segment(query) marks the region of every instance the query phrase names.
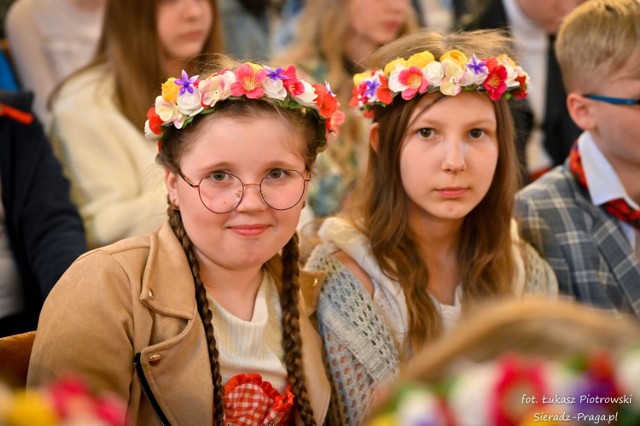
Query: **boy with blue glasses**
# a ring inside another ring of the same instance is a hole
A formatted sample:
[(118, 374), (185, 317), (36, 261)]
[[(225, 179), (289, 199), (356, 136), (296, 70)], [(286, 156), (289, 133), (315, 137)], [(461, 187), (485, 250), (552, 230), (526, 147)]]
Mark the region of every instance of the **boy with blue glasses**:
[(571, 150), (566, 162), (524, 189), (517, 196), (516, 212), (524, 238), (534, 245), (554, 268), (562, 291), (585, 303), (634, 315), (640, 318), (640, 28), (640, 2), (636, 0), (592, 0), (578, 7), (563, 22), (557, 41), (556, 50), (568, 93), (567, 105), (572, 118), (583, 131)]

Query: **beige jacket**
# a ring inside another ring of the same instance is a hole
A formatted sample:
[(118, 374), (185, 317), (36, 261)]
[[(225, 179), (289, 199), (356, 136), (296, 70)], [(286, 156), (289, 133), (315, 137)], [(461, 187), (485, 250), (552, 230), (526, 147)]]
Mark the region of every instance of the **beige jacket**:
[[(169, 226), (166, 222), (157, 232), (144, 236), (130, 238), (81, 256), (62, 277), (50, 294), (42, 311), (29, 367), (28, 387), (41, 385), (67, 372), (80, 374), (95, 391), (113, 391), (127, 402), (131, 425), (169, 424), (187, 426), (213, 424), (213, 391), (209, 358), (203, 326), (197, 311), (193, 280), (185, 254)], [(307, 317), (315, 308), (308, 309), (301, 301), (301, 329), (304, 372), (311, 405), (318, 425), (323, 423), (330, 399), (330, 387), (323, 365), (320, 339)], [(305, 300), (315, 302), (323, 276), (302, 272), (301, 281)], [(268, 267), (276, 272), (281, 267), (279, 259), (273, 259)]]

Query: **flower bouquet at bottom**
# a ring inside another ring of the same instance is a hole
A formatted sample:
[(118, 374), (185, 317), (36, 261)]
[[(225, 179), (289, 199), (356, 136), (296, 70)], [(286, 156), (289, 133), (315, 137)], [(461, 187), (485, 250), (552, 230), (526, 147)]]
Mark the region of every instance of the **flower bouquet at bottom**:
[(126, 425), (126, 405), (120, 398), (112, 394), (94, 395), (80, 378), (72, 376), (65, 376), (44, 387), (25, 390), (13, 390), (0, 383), (0, 426), (122, 426)]

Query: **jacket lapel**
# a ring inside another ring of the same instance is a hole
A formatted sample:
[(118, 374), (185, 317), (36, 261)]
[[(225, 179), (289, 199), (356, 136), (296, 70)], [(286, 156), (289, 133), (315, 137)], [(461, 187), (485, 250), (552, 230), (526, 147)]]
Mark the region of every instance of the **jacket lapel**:
[(180, 244), (168, 223), (164, 223), (157, 234), (152, 234), (150, 244), (150, 251), (142, 282), (142, 287), (140, 298), (143, 304), (155, 311), (170, 316), (192, 320), (196, 310), (195, 291), (194, 284), (186, 256)]
[[(157, 234), (152, 234), (148, 262), (143, 275), (140, 299), (155, 315), (149, 346), (144, 347), (141, 351), (140, 363), (151, 391), (161, 409), (172, 425), (199, 425), (213, 422), (213, 391), (211, 367), (203, 326), (197, 311), (193, 278), (184, 252), (169, 224), (165, 222)], [(180, 392), (176, 389), (191, 389), (191, 392)], [(200, 395), (198, 399), (193, 399), (194, 394)]]
[(618, 221), (604, 212), (581, 194), (576, 199), (581, 209), (589, 213), (585, 223), (593, 222), (589, 231), (600, 254), (607, 264), (615, 281), (615, 285), (620, 288), (629, 305), (637, 317), (640, 317), (640, 262), (636, 257), (633, 250)]
[[(201, 425), (213, 418), (213, 388), (210, 361), (203, 326), (197, 311), (193, 279), (183, 250), (169, 224), (165, 223), (157, 234), (151, 236), (149, 260), (144, 273), (140, 298), (143, 304), (159, 315), (155, 320), (158, 336), (151, 336), (153, 342), (160, 342), (143, 348), (141, 352), (140, 363), (150, 388), (164, 414), (173, 425)], [(308, 312), (303, 301), (309, 299), (312, 304), (315, 299), (312, 295), (320, 290), (325, 274), (310, 274), (301, 270), (301, 287), (308, 289), (300, 300), (300, 329), (303, 346), (303, 368), (308, 390), (308, 396), (316, 419), (323, 419), (327, 412), (330, 395), (330, 385), (323, 367), (321, 341), (308, 318)], [(267, 265), (280, 292), (282, 288), (281, 275), (282, 268), (280, 256), (275, 256)], [(181, 394), (175, 389), (197, 389), (198, 399), (190, 398), (195, 392)]]

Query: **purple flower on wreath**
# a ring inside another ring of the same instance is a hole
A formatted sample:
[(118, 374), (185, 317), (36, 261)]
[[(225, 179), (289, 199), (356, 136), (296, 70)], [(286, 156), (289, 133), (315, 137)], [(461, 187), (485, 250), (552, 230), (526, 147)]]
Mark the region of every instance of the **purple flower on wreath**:
[(325, 86), (327, 90), (330, 95), (335, 96), (335, 95), (332, 91), (330, 87), (330, 86), (329, 82), (325, 80), (324, 86)]
[(365, 81), (365, 87), (364, 96), (370, 99), (375, 97), (377, 89), (380, 87), (380, 82), (376, 79), (372, 80), (369, 80)]
[(285, 74), (285, 70), (281, 67), (278, 68), (274, 70), (274, 69), (269, 68), (265, 67), (267, 71), (267, 78), (269, 78), (273, 80), (287, 80), (290, 78)]
[(486, 61), (482, 61), (477, 58), (475, 54), (474, 54), (467, 65), (468, 69), (472, 70), (475, 75), (487, 74), (488, 72), (487, 68), (486, 67), (487, 62)]
[(193, 95), (194, 91), (193, 85), (197, 80), (198, 76), (196, 76), (189, 78), (188, 74), (182, 69), (182, 78), (174, 81), (175, 84), (181, 86), (179, 93), (180, 96), (187, 92)]

